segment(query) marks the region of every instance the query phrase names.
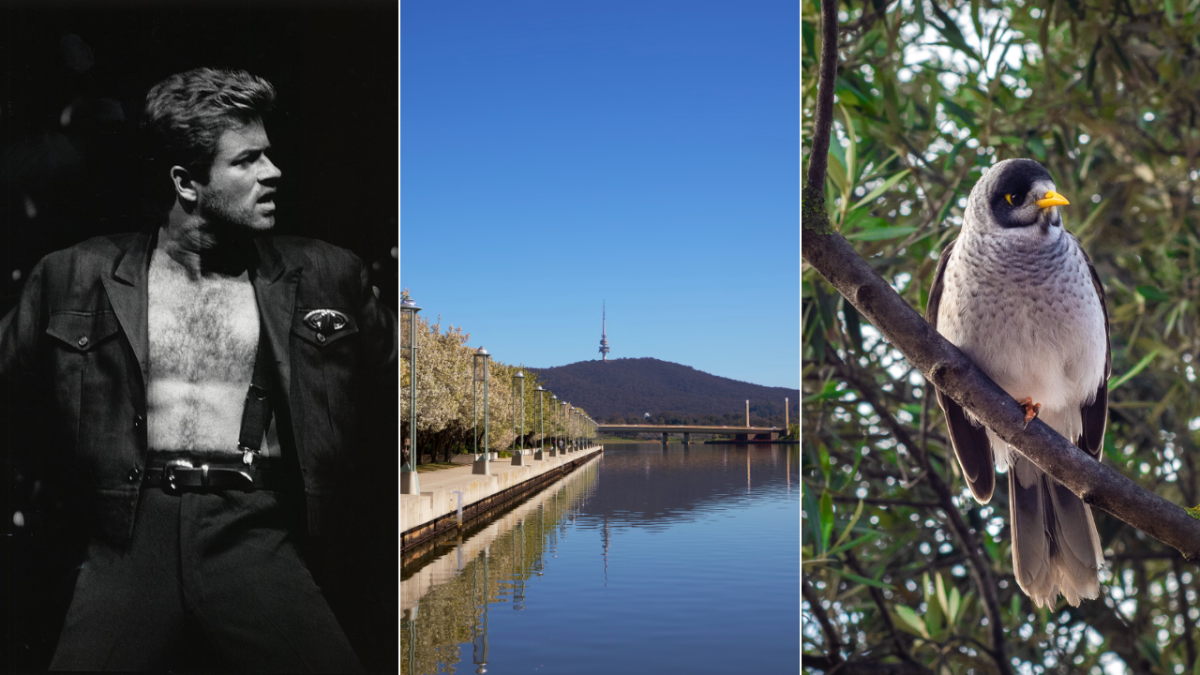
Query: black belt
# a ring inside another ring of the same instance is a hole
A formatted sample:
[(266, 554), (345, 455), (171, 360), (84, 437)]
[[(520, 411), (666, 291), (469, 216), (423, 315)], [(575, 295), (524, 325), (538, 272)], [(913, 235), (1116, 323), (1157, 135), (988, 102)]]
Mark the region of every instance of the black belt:
[(152, 464), (146, 467), (145, 480), (148, 485), (159, 487), (168, 492), (189, 491), (215, 491), (230, 490), (250, 492), (259, 489), (276, 491), (285, 488), (284, 475), (274, 467), (262, 464), (260, 459), (250, 466), (240, 462), (232, 463), (178, 459), (169, 461), (161, 465)]

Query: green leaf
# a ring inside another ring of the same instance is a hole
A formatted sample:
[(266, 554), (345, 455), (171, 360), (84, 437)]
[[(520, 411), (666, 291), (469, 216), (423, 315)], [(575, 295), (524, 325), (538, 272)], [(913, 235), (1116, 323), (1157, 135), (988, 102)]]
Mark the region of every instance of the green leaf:
[(1014, 618), (1019, 617), (1020, 613), (1020, 594), (1014, 592), (1011, 599), (1010, 608), (1010, 616)]
[(830, 458), (826, 447), (823, 443), (818, 446), (820, 466), (822, 472), (824, 476), (826, 486), (830, 486), (832, 481), (831, 479), (832, 469)]
[(1121, 464), (1125, 461), (1116, 448), (1115, 441), (1112, 434), (1105, 434), (1103, 444), (1103, 449), (1106, 456), (1115, 464)]
[(1167, 294), (1155, 287), (1147, 285), (1141, 285), (1136, 287), (1136, 290), (1139, 295), (1147, 301), (1163, 301), (1170, 300), (1171, 296)]
[(807, 489), (803, 491), (803, 499), (805, 506), (804, 510), (808, 516), (808, 521), (812, 528), (811, 534), (813, 538), (814, 546), (818, 546), (821, 538), (821, 525), (819, 515), (819, 509), (814, 499), (812, 490)]
[(856, 509), (849, 522), (843, 529), (837, 540), (834, 544), (835, 549), (841, 546), (852, 532), (853, 528), (862, 514), (864, 503), (860, 498)]
[(895, 591), (895, 587), (889, 584), (873, 579), (868, 578), (843, 570), (839, 573), (844, 577), (862, 584), (878, 588), (882, 590)]
[(1145, 369), (1159, 353), (1161, 349), (1156, 349), (1147, 355), (1129, 371), (1117, 379), (1110, 378), (1108, 388), (1110, 393), (1118, 387)]
[(949, 600), (950, 607), (947, 613), (949, 625), (954, 625), (957, 620), (962, 598), (957, 587), (952, 587)]
[(999, 557), (998, 550), (998, 546), (993, 537), (985, 531), (981, 535), (981, 539), (985, 549), (992, 560), (997, 560)]
[(932, 639), (939, 639), (944, 623), (944, 613), (936, 597), (936, 592), (927, 572), (922, 575), (922, 585), (926, 606), (926, 610), (923, 618), (927, 631)]
[(854, 210), (872, 202), (880, 196), (889, 190), (910, 173), (911, 169), (904, 169), (904, 170), (892, 176), (871, 191), (851, 207), (850, 210)]
[(896, 605), (895, 610), (896, 614), (901, 620), (904, 627), (908, 627), (912, 631), (929, 640), (929, 633), (924, 623), (914, 610), (906, 606), (900, 605)]
[(935, 575), (936, 592), (938, 601), (947, 616), (950, 616), (950, 606), (948, 597), (946, 591), (943, 576), (938, 571)]
[(944, 98), (941, 102), (946, 111), (957, 117), (968, 127), (973, 130), (977, 128), (977, 122), (974, 113), (958, 104), (949, 98)]
[(1046, 162), (1046, 150), (1044, 141), (1041, 137), (1036, 135), (1029, 138), (1027, 144), (1031, 151), (1038, 160), (1042, 162)]
[[(843, 164), (844, 158), (838, 153), (834, 153), (831, 149), (830, 157), (833, 161), (828, 162), (827, 169), (827, 176), (837, 190), (837, 194), (841, 196), (848, 201), (851, 195), (849, 191), (845, 169)], [(830, 143), (831, 147), (837, 147), (841, 150), (840, 145), (835, 138)]]
[(854, 549), (862, 544), (879, 537), (880, 533), (876, 531), (871, 531), (859, 538), (836, 547), (827, 552), (827, 555), (831, 557), (847, 550)]
[(822, 553), (827, 550), (831, 536), (834, 522), (832, 495), (827, 489), (822, 495), (819, 502), (819, 514), (821, 529), (821, 537), (819, 549)]
[(838, 104), (843, 116), (848, 144), (845, 149), (847, 185), (846, 190), (847, 202), (856, 185), (858, 177), (856, 131), (851, 117), (844, 105)]
[(930, 4), (934, 13), (942, 24), (941, 26), (935, 26), (946, 39), (948, 45), (958, 50), (982, 64), (982, 60), (968, 44), (956, 23), (947, 13), (931, 0)]
[(848, 98), (854, 99), (852, 103), (860, 105), (869, 103), (871, 98), (864, 93), (844, 77), (838, 76), (835, 80), (835, 91), (840, 101), (844, 101)]
[(1195, 507), (1185, 507), (1185, 511), (1194, 518), (1200, 519), (1200, 504)]
[(912, 226), (902, 226), (900, 227), (891, 227), (874, 229), (861, 231), (845, 235), (846, 240), (871, 241), (877, 241), (893, 239), (908, 235), (916, 231), (916, 227)]

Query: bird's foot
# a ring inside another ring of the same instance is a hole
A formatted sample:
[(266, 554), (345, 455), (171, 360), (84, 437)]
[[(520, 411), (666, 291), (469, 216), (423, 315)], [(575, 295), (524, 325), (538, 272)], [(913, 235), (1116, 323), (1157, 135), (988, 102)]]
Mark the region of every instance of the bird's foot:
[(1025, 428), (1027, 429), (1029, 423), (1038, 416), (1041, 406), (1041, 404), (1033, 402), (1031, 397), (1027, 397), (1017, 402), (1025, 411)]

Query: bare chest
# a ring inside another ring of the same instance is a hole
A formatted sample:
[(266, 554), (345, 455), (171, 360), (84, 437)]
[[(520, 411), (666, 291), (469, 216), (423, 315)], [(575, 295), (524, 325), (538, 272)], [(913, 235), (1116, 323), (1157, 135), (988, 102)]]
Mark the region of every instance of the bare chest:
[(151, 378), (192, 383), (248, 384), (252, 373), (259, 335), (259, 321), (253, 288), (247, 277), (191, 280), (152, 264), (149, 274), (148, 330)]

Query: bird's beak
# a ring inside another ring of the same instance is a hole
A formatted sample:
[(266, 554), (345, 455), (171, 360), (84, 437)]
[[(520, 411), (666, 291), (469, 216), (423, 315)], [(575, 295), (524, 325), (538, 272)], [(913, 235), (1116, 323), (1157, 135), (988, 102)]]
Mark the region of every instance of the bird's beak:
[(1036, 201), (1037, 206), (1042, 209), (1054, 206), (1069, 205), (1069, 201), (1062, 195), (1054, 191), (1048, 191), (1043, 198)]

